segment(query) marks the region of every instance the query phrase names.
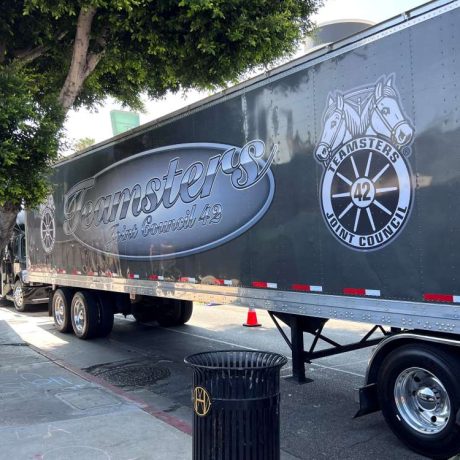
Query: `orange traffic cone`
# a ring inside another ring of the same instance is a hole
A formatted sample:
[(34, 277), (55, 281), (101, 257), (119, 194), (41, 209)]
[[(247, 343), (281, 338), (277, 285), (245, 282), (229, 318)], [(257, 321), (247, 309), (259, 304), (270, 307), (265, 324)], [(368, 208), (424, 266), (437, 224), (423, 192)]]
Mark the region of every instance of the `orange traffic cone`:
[(258, 321), (256, 311), (255, 309), (250, 307), (248, 310), (246, 323), (243, 324), (243, 326), (248, 327), (260, 327), (261, 325)]

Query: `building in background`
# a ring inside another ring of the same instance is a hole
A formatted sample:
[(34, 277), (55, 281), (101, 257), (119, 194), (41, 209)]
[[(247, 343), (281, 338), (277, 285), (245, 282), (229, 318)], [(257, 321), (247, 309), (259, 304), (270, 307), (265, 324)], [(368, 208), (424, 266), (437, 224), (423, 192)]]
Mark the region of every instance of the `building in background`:
[(138, 113), (126, 111), (118, 110), (111, 110), (110, 113), (111, 122), (112, 130), (112, 134), (115, 136), (129, 130), (139, 126), (140, 124), (140, 118)]
[(320, 23), (312, 36), (305, 38), (303, 51), (306, 53), (310, 51), (326, 44), (335, 42), (360, 32), (375, 24), (375, 22), (362, 19), (346, 19), (342, 20), (337, 20)]

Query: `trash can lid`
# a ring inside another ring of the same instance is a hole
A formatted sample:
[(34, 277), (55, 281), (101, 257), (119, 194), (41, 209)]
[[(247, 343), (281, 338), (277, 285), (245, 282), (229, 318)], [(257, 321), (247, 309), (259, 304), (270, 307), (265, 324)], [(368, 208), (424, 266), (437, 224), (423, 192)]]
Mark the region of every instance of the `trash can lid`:
[(211, 369), (230, 369), (234, 370), (267, 369), (285, 366), (288, 359), (284, 356), (276, 353), (263, 351), (249, 351), (223, 350), (222, 351), (204, 352), (191, 355), (185, 358), (183, 362), (196, 368)]

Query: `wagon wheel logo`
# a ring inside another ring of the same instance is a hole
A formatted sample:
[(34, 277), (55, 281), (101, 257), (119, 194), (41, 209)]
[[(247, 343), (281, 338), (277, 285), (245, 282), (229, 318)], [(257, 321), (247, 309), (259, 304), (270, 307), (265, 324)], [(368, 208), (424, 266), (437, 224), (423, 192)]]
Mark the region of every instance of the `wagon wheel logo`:
[(194, 409), (195, 413), (199, 416), (205, 416), (208, 414), (211, 407), (211, 400), (209, 395), (207, 391), (202, 387), (196, 387), (194, 390), (194, 395), (193, 399), (194, 403)]
[(56, 236), (56, 230), (55, 223), (54, 214), (50, 208), (45, 208), (42, 214), (40, 226), (40, 232), (42, 244), (44, 250), (47, 254), (51, 253), (54, 247)]
[[(322, 193), (322, 201), (323, 213), (329, 227), (340, 241), (350, 247), (365, 250), (377, 249), (385, 244), (399, 232), (408, 214), (411, 204), (411, 193), (409, 169), (403, 157), (395, 149), (390, 150), (395, 157), (394, 162), (376, 149), (367, 148), (354, 151), (341, 161), (337, 161), (338, 165), (327, 170), (323, 176)], [(368, 137), (361, 139), (368, 144), (372, 143), (389, 148), (388, 144), (376, 138)], [(346, 144), (345, 148), (351, 149), (350, 144)]]
[(328, 104), (323, 117), (324, 128), (315, 152), (315, 158), (325, 166), (321, 184), (321, 204), (324, 218), (329, 229), (340, 242), (353, 249), (368, 251), (381, 248), (392, 240), (404, 226), (410, 213), (412, 202), (412, 182), (410, 170), (406, 157), (410, 152), (409, 146), (413, 139), (414, 131), (400, 104), (400, 97), (395, 89), (392, 76), (387, 79), (381, 78), (376, 85), (329, 97)]

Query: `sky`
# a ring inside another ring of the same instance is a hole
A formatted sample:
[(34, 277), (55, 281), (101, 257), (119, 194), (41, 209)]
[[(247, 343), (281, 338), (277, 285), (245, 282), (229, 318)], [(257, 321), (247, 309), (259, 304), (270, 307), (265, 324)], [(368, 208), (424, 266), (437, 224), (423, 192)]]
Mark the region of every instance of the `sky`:
[[(324, 0), (324, 5), (313, 18), (317, 24), (334, 20), (349, 19), (363, 19), (372, 21), (377, 23), (397, 15), (425, 3), (425, 0)], [(112, 137), (112, 130), (110, 116), (110, 110), (122, 110), (121, 106), (109, 98), (104, 105), (95, 112), (90, 112), (83, 109), (70, 112), (65, 126), (67, 137), (70, 141), (86, 137), (93, 138), (97, 143)], [(161, 100), (144, 100), (146, 112), (139, 115), (141, 124), (148, 122), (186, 106), (211, 94), (204, 92), (190, 91), (185, 94), (181, 93), (167, 96)]]

